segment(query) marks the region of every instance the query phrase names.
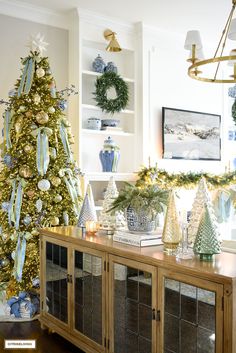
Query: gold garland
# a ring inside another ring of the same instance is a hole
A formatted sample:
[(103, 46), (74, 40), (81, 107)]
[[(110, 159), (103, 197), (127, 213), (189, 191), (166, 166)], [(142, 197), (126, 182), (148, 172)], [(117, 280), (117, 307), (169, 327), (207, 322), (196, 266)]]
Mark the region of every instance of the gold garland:
[(220, 175), (214, 175), (206, 173), (193, 173), (195, 172), (173, 174), (161, 169), (158, 169), (156, 165), (155, 167), (143, 167), (138, 173), (138, 179), (135, 185), (140, 187), (152, 184), (157, 184), (160, 188), (169, 189), (173, 187), (180, 187), (189, 189), (194, 188), (202, 177), (205, 178), (210, 188), (215, 188), (226, 187), (236, 183), (236, 171), (222, 174)]

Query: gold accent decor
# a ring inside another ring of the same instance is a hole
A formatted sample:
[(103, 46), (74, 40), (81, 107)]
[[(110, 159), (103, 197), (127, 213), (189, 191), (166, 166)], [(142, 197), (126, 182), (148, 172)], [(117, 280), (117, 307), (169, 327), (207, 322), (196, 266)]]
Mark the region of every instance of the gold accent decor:
[(106, 48), (107, 51), (114, 52), (118, 52), (122, 50), (116, 38), (116, 33), (109, 29), (106, 29), (104, 32), (104, 38), (108, 41), (110, 41), (107, 47)]
[[(232, 0), (232, 7), (227, 20), (220, 39), (213, 57), (208, 59), (203, 59), (201, 55), (198, 54), (202, 48), (202, 45), (199, 32), (194, 30), (188, 32), (186, 38), (185, 45), (185, 49), (190, 50), (190, 56), (186, 61), (191, 63), (188, 69), (188, 75), (192, 78), (201, 81), (205, 82), (218, 83), (236, 83), (236, 49), (231, 50), (230, 55), (223, 55), (224, 50), (226, 45), (227, 38), (232, 40), (236, 40), (236, 18), (233, 19), (233, 15), (235, 10), (236, 4), (236, 0)], [(233, 67), (232, 71), (228, 77), (221, 77), (221, 73), (219, 71), (222, 63), (227, 63), (227, 65)]]

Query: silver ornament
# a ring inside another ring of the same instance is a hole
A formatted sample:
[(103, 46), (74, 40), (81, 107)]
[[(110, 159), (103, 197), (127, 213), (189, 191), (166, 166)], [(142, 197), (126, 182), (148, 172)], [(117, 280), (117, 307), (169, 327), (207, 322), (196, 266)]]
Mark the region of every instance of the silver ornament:
[(42, 111), (36, 114), (36, 121), (40, 124), (42, 125), (47, 123), (49, 119), (49, 118), (48, 114), (43, 111)]
[(34, 102), (36, 105), (40, 103), (41, 99), (39, 95), (39, 94), (36, 93), (34, 96), (33, 101), (34, 99)]
[(38, 184), (38, 188), (42, 191), (47, 191), (49, 190), (51, 185), (49, 181), (47, 179), (43, 179), (39, 181)]
[(48, 112), (51, 114), (55, 113), (55, 108), (52, 106), (48, 108)]
[(62, 196), (59, 194), (57, 194), (54, 198), (54, 202), (58, 203), (62, 201)]
[(32, 220), (32, 218), (28, 215), (24, 217), (23, 222), (27, 227), (31, 222)]
[(65, 210), (63, 213), (63, 218), (65, 226), (68, 226), (69, 222), (69, 216), (67, 212)]
[(2, 209), (4, 212), (8, 212), (9, 204), (9, 202), (2, 202), (2, 206), (1, 204)]
[(45, 70), (43, 68), (39, 68), (36, 70), (36, 74), (38, 78), (40, 78), (44, 76), (45, 74)]
[(62, 169), (60, 169), (58, 174), (59, 174), (60, 177), (64, 177), (65, 175), (65, 171)]
[(57, 156), (57, 152), (55, 148), (54, 147), (50, 147), (49, 149), (50, 157), (54, 160), (55, 160)]
[(38, 212), (41, 212), (43, 205), (43, 203), (41, 199), (38, 199), (36, 202), (36, 208)]
[(3, 258), (5, 259), (1, 259), (0, 262), (0, 266), (3, 267), (4, 267), (8, 266), (10, 262), (8, 258)]

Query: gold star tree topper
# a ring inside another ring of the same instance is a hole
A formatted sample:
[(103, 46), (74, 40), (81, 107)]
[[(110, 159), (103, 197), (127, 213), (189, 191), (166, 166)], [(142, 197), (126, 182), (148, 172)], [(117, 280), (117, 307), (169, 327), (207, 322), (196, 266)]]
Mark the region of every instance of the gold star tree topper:
[(44, 41), (44, 36), (39, 33), (38, 34), (34, 36), (33, 35), (29, 36), (31, 37), (27, 46), (34, 52), (39, 52), (42, 56), (43, 51), (46, 51), (46, 47), (49, 45), (48, 43)]

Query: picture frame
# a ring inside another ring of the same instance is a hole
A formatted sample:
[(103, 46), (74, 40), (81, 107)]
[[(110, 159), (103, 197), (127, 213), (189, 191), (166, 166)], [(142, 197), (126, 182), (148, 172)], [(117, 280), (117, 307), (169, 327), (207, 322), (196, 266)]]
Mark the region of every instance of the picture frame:
[(221, 115), (187, 110), (164, 107), (162, 107), (162, 140), (163, 152), (162, 159), (203, 160), (221, 161)]

